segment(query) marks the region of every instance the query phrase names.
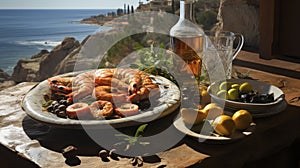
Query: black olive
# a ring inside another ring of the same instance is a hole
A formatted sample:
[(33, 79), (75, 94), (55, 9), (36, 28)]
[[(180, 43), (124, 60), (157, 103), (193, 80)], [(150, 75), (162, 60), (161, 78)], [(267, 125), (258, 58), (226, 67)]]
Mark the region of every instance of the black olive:
[(240, 97), (240, 101), (243, 102), (247, 102), (247, 100), (248, 94), (241, 94)]
[(59, 106), (61, 106), (57, 103), (58, 104), (54, 104), (53, 107), (54, 111), (56, 109), (58, 109)]
[(59, 105), (58, 108), (60, 111), (65, 111), (66, 110), (66, 106), (64, 105)]
[(53, 112), (53, 108), (54, 110), (53, 105), (51, 105), (47, 107), (47, 111), (49, 112)]
[(58, 117), (65, 118), (67, 118), (67, 115), (65, 111), (58, 111), (60, 112), (56, 113)]
[(61, 100), (60, 99), (59, 104), (64, 105), (68, 105), (68, 104), (67, 100), (63, 100), (65, 99)]
[(53, 109), (53, 111), (56, 115), (57, 114), (61, 111), (58, 109)]

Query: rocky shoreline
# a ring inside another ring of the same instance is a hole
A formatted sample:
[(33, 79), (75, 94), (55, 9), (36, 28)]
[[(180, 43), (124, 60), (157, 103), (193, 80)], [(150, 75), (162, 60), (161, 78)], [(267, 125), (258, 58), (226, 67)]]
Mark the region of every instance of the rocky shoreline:
[(10, 87), (22, 82), (39, 82), (48, 78), (54, 75), (62, 74), (63, 73), (72, 72), (74, 68), (77, 56), (83, 43), (87, 40), (89, 36), (81, 43), (73, 37), (67, 37), (58, 45), (50, 51), (46, 50), (42, 50), (37, 54), (30, 57), (32, 58), (23, 58), (19, 60), (14, 68), (13, 73), (11, 76), (2, 70), (0, 70), (0, 90)]
[(110, 16), (111, 17), (107, 16), (106, 16), (102, 14), (96, 16), (92, 16), (89, 18), (82, 19), (80, 22), (82, 24), (98, 25), (102, 26), (106, 23), (113, 20), (116, 17)]

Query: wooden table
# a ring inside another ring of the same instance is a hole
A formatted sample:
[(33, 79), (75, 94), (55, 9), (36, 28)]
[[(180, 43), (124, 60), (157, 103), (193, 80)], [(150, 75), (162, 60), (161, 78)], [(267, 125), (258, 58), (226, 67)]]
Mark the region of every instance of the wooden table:
[[(280, 167), (298, 167), (300, 158), (300, 102), (289, 103), (287, 108), (281, 113), (268, 118), (255, 119), (256, 127), (255, 132), (251, 135), (243, 139), (227, 144), (199, 143), (196, 139), (186, 136), (179, 142), (170, 149), (158, 153), (154, 156), (145, 158), (144, 167), (149, 167), (153, 168), (158, 167), (218, 167)], [(33, 120), (27, 116), (20, 106), (20, 102), (24, 94), (36, 83), (22, 83), (18, 85), (0, 92), (0, 100), (2, 104), (0, 108), (0, 167), (72, 167), (61, 154), (61, 150), (68, 145), (74, 145), (79, 149), (78, 162), (72, 166), (79, 167), (132, 167), (128, 158), (120, 158), (116, 160), (111, 159), (105, 162), (98, 157), (98, 152), (102, 148), (89, 138), (83, 130), (69, 130), (51, 127), (44, 125)], [(294, 97), (300, 96), (300, 80), (243, 67), (237, 66), (233, 67), (241, 72), (250, 71), (250, 77), (278, 86), (285, 92), (287, 102)], [(177, 113), (174, 113), (162, 119), (150, 123), (146, 132), (156, 131), (170, 126), (174, 135), (182, 136), (183, 135), (172, 126), (172, 122)], [(132, 127), (127, 130), (132, 131), (137, 128)], [(161, 139), (160, 141), (168, 141), (168, 139)]]

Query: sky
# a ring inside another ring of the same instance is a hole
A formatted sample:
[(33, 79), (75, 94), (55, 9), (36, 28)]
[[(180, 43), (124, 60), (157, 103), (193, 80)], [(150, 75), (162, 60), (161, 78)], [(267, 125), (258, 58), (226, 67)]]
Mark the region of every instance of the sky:
[[(112, 9), (123, 8), (124, 4), (131, 5), (129, 6), (134, 5), (134, 8), (138, 7), (138, 4), (139, 0), (0, 0), (0, 9)], [(142, 2), (146, 2), (146, 0), (141, 0)]]

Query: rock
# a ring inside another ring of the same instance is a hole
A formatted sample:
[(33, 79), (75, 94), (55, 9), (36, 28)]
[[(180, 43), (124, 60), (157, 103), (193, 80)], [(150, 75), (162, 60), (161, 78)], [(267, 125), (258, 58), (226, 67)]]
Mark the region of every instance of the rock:
[(218, 29), (221, 29), (234, 32), (237, 33), (241, 33), (245, 38), (245, 42), (244, 46), (254, 48), (258, 48), (259, 46), (259, 0), (221, 0), (220, 5), (218, 17), (219, 22), (218, 25)]
[(57, 67), (62, 60), (63, 60), (72, 52), (77, 48), (80, 47), (80, 43), (75, 38), (71, 37), (66, 37), (61, 44), (55, 47), (46, 57), (42, 57), (40, 64), (40, 67), (37, 76), (39, 81), (44, 80), (52, 76), (55, 72), (56, 67)]
[[(78, 49), (81, 46), (79, 42), (75, 38), (71, 37), (66, 37), (62, 42), (61, 44), (55, 47), (52, 51), (42, 50), (38, 54), (34, 55), (29, 59), (20, 59), (17, 64), (14, 68), (14, 71), (12, 75), (12, 79), (16, 82), (18, 83), (23, 82), (36, 82), (44, 80), (53, 75), (57, 66), (70, 54), (74, 52), (77, 53), (79, 52)], [(65, 70), (64, 68), (62, 71)]]
[(41, 50), (40, 53), (37, 54), (32, 56), (31, 59), (39, 58), (46, 54), (50, 53), (49, 52), (48, 50)]
[(0, 70), (0, 82), (7, 81), (5, 80), (10, 80), (11, 78), (11, 76), (1, 69)]
[[(40, 67), (40, 65), (41, 57), (33, 59), (20, 59), (17, 63), (17, 64), (14, 68), (13, 75), (12, 73), (12, 78), (15, 82), (19, 83), (20, 82), (24, 82), (26, 81), (31, 82), (38, 81), (37, 77), (37, 73)], [(42, 55), (44, 56), (48, 55), (46, 54), (47, 55)]]
[(57, 65), (53, 74), (53, 76), (65, 73), (72, 72), (74, 69), (80, 48), (77, 48), (67, 56)]
[(15, 83), (12, 79), (11, 76), (1, 69), (0, 70), (0, 90), (2, 90), (15, 85)]
[(75, 68), (76, 63), (78, 63), (78, 59), (79, 53), (81, 49), (81, 45), (82, 46), (87, 42), (90, 37), (90, 35), (89, 35), (81, 42), (80, 47), (79, 47), (75, 49), (62, 60), (57, 66), (54, 73), (53, 74), (54, 76), (57, 75), (65, 73), (72, 72), (74, 71), (74, 66)]

